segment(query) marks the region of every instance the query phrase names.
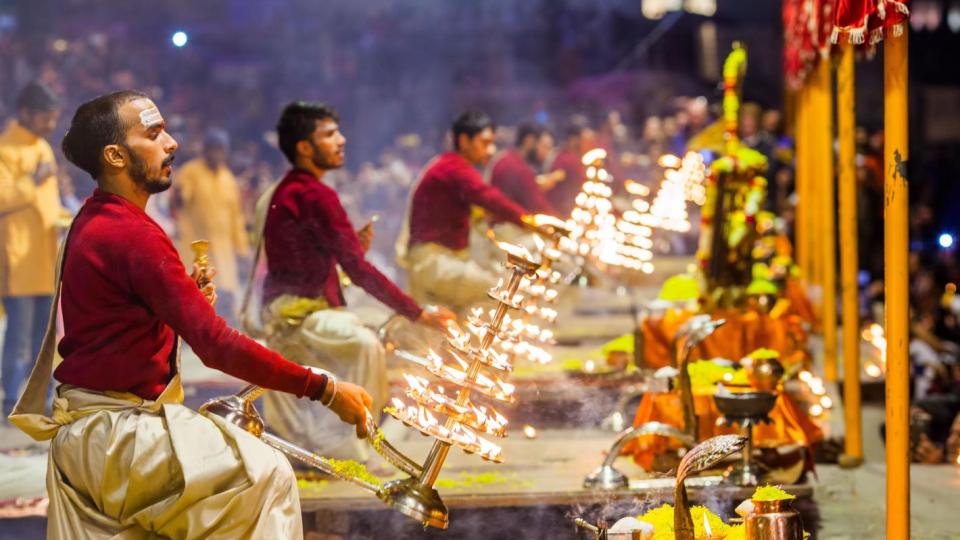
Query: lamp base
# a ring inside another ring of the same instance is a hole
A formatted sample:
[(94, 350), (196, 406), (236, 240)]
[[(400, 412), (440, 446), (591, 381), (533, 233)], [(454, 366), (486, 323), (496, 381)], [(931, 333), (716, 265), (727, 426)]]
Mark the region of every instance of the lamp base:
[(604, 465), (596, 469), (587, 476), (584, 481), (584, 487), (589, 489), (612, 490), (629, 488), (629, 480), (624, 474), (611, 466)]
[(428, 526), (440, 529), (448, 529), (448, 510), (435, 489), (420, 486), (416, 478), (409, 478), (402, 480), (395, 480), (384, 485), (381, 497), (384, 502), (399, 512)]

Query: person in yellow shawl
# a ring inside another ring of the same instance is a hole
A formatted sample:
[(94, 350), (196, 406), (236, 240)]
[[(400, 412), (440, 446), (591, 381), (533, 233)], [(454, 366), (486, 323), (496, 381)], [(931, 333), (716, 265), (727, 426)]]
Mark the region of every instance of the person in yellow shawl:
[(17, 116), (0, 135), (0, 294), (7, 317), (7, 327), (2, 354), (3, 416), (8, 415), (13, 407), (30, 363), (39, 351), (54, 291), (57, 242), (57, 222), (62, 214), (54, 153), (46, 138), (53, 132), (60, 114), (58, 98), (47, 86), (32, 82), (22, 89), (17, 100)]
[[(208, 417), (184, 407), (178, 353), (180, 337), (188, 343), (205, 364), (261, 387), (321, 401), (364, 438), (370, 397), (362, 388), (290, 361), (227, 326), (214, 310), (216, 295), (211, 281), (201, 291), (198, 280), (212, 278), (211, 272), (188, 274), (167, 234), (143, 211), (151, 195), (168, 190), (177, 143), (166, 131), (163, 117), (153, 102), (140, 92), (121, 91), (96, 98), (78, 107), (62, 145), (64, 156), (96, 180), (98, 187), (79, 211), (62, 249), (56, 290), (49, 317), (41, 351), (10, 421), (36, 440), (50, 440), (47, 480), (49, 503), (47, 535), (52, 539), (292, 539), (302, 538), (302, 521), (295, 477), (287, 458), (246, 431), (215, 416)], [(51, 417), (44, 414), (44, 402), (52, 374), (59, 383)], [(64, 335), (58, 346), (55, 337), (58, 311), (62, 315)], [(63, 359), (55, 366), (55, 348)]]
[(177, 230), (181, 257), (185, 264), (192, 260), (193, 254), (190, 245), (192, 241), (202, 239), (210, 241), (210, 263), (217, 268), (218, 286), (218, 312), (231, 324), (235, 321), (237, 312), (237, 293), (240, 289), (237, 266), (238, 258), (249, 255), (249, 242), (241, 207), (240, 192), (236, 179), (227, 165), (229, 138), (226, 132), (218, 128), (211, 128), (205, 135), (202, 155), (185, 163), (177, 174), (173, 189), (174, 199), (177, 204)]

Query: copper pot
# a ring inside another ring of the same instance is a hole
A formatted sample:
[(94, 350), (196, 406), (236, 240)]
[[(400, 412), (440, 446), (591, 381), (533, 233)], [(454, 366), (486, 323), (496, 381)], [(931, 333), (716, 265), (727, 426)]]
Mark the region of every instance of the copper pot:
[(745, 518), (745, 539), (750, 540), (803, 540), (803, 528), (799, 513), (791, 507), (788, 500), (776, 500), (774, 501), (753, 501), (754, 511)]

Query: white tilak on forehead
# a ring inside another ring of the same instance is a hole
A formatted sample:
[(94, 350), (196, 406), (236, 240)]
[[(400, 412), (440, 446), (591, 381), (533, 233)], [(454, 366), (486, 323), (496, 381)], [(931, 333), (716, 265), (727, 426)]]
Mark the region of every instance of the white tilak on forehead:
[(154, 126), (163, 122), (163, 118), (159, 111), (156, 107), (151, 107), (140, 112), (139, 115), (142, 125), (147, 128)]

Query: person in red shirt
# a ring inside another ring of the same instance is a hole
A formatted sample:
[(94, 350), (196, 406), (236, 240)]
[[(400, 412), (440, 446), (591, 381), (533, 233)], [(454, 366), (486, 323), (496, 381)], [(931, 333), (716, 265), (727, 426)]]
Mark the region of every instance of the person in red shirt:
[[(554, 142), (551, 134), (543, 125), (531, 124), (522, 124), (517, 128), (516, 146), (495, 155), (486, 168), (485, 176), (491, 185), (499, 190), (530, 214), (545, 214), (557, 217), (557, 213), (544, 194), (544, 190), (551, 188), (558, 175), (554, 173), (550, 174), (539, 174), (545, 161), (552, 151)], [(521, 228), (509, 222), (494, 218), (489, 221), (495, 238), (499, 241), (504, 241), (524, 247), (534, 253), (538, 250), (534, 233), (527, 228)], [(496, 246), (490, 242), (483, 242), (484, 246), (489, 248), (486, 252), (479, 250), (483, 257), (496, 260)]]
[(552, 173), (557, 173), (559, 177), (562, 170), (562, 177), (546, 193), (546, 198), (559, 213), (558, 218), (568, 218), (575, 205), (575, 198), (579, 193), (586, 178), (586, 172), (581, 160), (583, 155), (596, 146), (596, 139), (595, 132), (583, 121), (573, 120), (566, 130), (566, 136), (563, 144), (552, 158), (548, 160), (546, 169)]
[[(346, 139), (340, 131), (338, 113), (327, 105), (297, 101), (284, 107), (277, 126), (279, 147), (293, 167), (270, 194), (264, 221), (263, 242), (268, 268), (263, 290), (268, 345), (302, 364), (324, 368), (338, 376), (359, 382), (373, 396), (374, 410), (379, 411), (388, 397), (385, 351), (375, 332), (365, 327), (357, 316), (346, 310), (337, 269), (338, 264), (352, 282), (406, 318), (444, 331), (453, 314), (444, 309), (424, 309), (364, 258), (373, 230), (366, 226), (361, 235), (356, 232), (335, 190), (321, 182), (326, 172), (343, 166)], [(264, 416), (271, 429), (283, 438), (327, 456), (366, 460), (366, 446), (354, 438), (322, 407), (278, 393), (265, 396)]]
[(9, 420), (38, 440), (51, 439), (48, 475), (48, 535), (52, 538), (103, 537), (239, 537), (301, 538), (302, 526), (295, 478), (285, 457), (238, 427), (183, 407), (177, 341), (184, 339), (206, 365), (262, 387), (326, 403), (344, 422), (356, 425), (357, 436), (364, 436), (370, 396), (361, 388), (289, 361), (227, 326), (214, 310), (216, 296), (212, 282), (201, 291), (197, 280), (210, 281), (213, 273), (188, 275), (170, 239), (143, 210), (151, 195), (169, 189), (176, 146), (155, 103), (139, 92), (121, 91), (94, 99), (78, 107), (61, 147), (66, 158), (95, 178), (98, 188), (78, 213), (64, 244), (58, 291), (64, 335), (58, 350), (63, 359), (53, 374), (58, 381), (53, 416), (43, 416), (43, 405), (54, 359), (57, 310), (52, 310), (44, 343), (26, 389)]
[(412, 297), (422, 302), (438, 303), (460, 313), (486, 298), (487, 290), (496, 283), (496, 277), (488, 270), (470, 258), (468, 250), (471, 222), (471, 208), (476, 205), (488, 212), (492, 218), (523, 226), (524, 208), (512, 201), (498, 189), (486, 183), (477, 168), (487, 163), (496, 151), (493, 122), (488, 115), (478, 112), (465, 112), (456, 119), (452, 127), (454, 150), (440, 155), (427, 165), (414, 189), (405, 222), (407, 230), (401, 233), (397, 246), (400, 261), (408, 270)]
[(544, 126), (533, 124), (524, 124), (518, 127), (515, 148), (498, 153), (490, 162), (487, 168), (487, 174), (490, 180), (490, 184), (523, 208), (528, 213), (540, 213), (556, 216), (557, 212), (543, 194), (544, 186), (552, 187), (552, 178), (547, 175), (539, 174), (547, 158), (553, 150), (554, 142), (551, 134)]

